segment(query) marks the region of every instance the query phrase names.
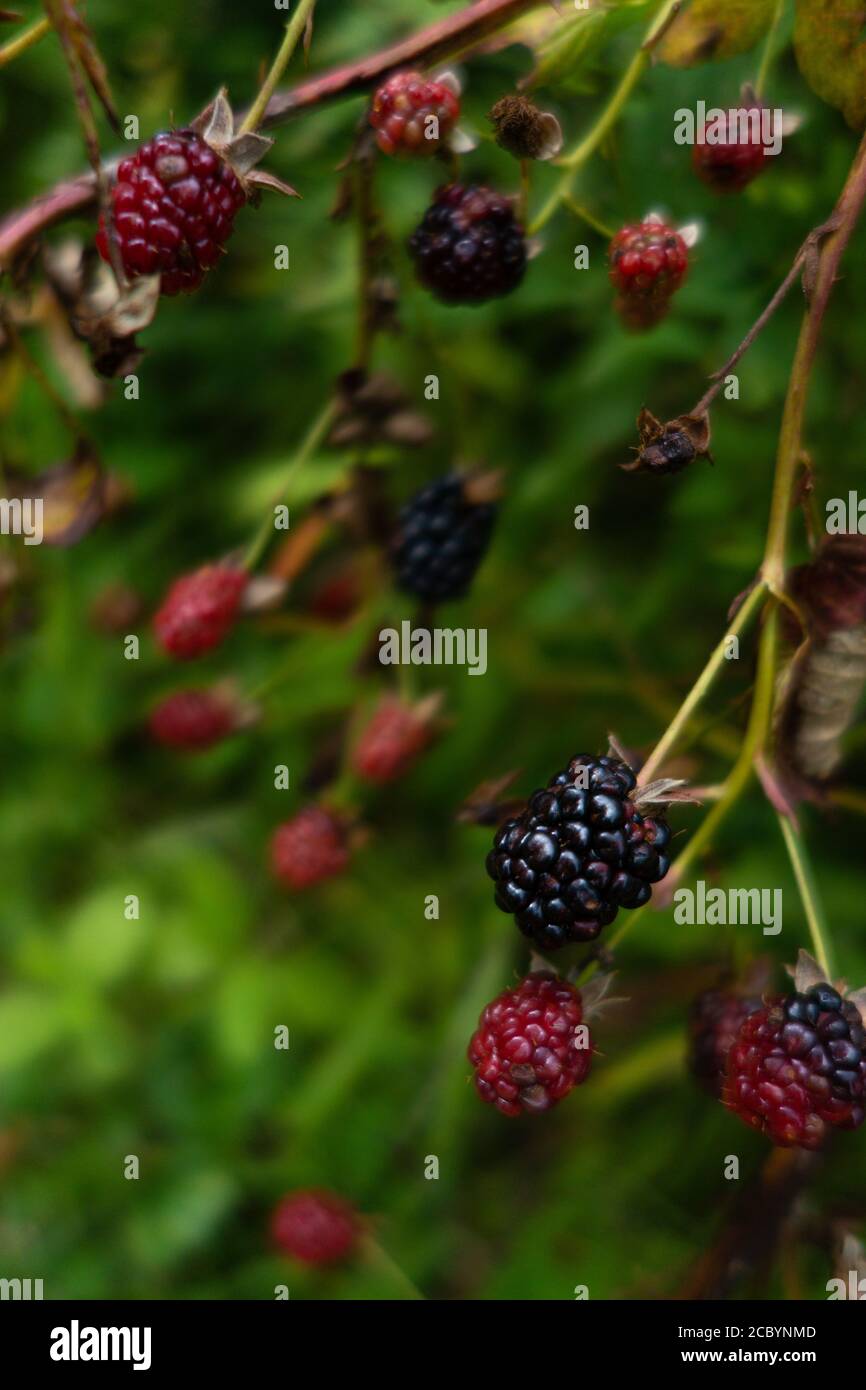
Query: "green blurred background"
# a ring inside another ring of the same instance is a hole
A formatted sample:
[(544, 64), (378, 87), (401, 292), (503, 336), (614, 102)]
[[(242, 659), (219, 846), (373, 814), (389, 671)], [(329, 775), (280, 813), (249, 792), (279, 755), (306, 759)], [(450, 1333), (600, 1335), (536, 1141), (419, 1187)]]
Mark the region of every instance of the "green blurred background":
[[(579, 199), (614, 227), (655, 207), (705, 230), (670, 318), (649, 336), (627, 336), (614, 317), (601, 237), (563, 212), (550, 224), (519, 293), (478, 310), (445, 309), (416, 287), (400, 248), (402, 337), (380, 339), (375, 355), (436, 429), (430, 446), (380, 456), (395, 501), (457, 461), (502, 467), (507, 489), (493, 546), (470, 598), (446, 609), (447, 622), (489, 629), (489, 671), (482, 680), (450, 667), (419, 672), (417, 691), (445, 690), (450, 727), (408, 778), (363, 802), (370, 835), (345, 878), (292, 900), (268, 877), (264, 849), (273, 826), (300, 806), (311, 752), (382, 679), (357, 673), (370, 622), (333, 627), (270, 620), (242, 625), (221, 649), (190, 669), (169, 666), (141, 618), (142, 658), (133, 663), (89, 615), (108, 584), (131, 585), (150, 611), (174, 575), (246, 542), (310, 421), (353, 356), (357, 247), (352, 225), (327, 218), (364, 98), (316, 111), (281, 128), (269, 164), (304, 195), (240, 216), (227, 258), (194, 299), (167, 301), (143, 336), (140, 400), (127, 402), (118, 383), (85, 424), (128, 499), (90, 535), (68, 550), (14, 548), (22, 577), (3, 603), (0, 975), (0, 1276), (43, 1277), (46, 1298), (270, 1298), (280, 1282), (297, 1298), (399, 1297), (400, 1281), (360, 1260), (326, 1276), (296, 1269), (268, 1249), (267, 1214), (282, 1193), (309, 1183), (335, 1188), (365, 1212), (392, 1257), (430, 1298), (569, 1298), (584, 1283), (593, 1298), (675, 1295), (725, 1222), (724, 1155), (740, 1154), (744, 1184), (765, 1162), (768, 1146), (695, 1089), (681, 1066), (687, 1004), (734, 952), (793, 960), (807, 930), (775, 819), (754, 786), (727, 823), (700, 872), (722, 886), (784, 888), (784, 933), (773, 941), (751, 928), (675, 927), (671, 912), (648, 913), (619, 953), (617, 990), (630, 1001), (599, 1025), (592, 1078), (553, 1113), (527, 1123), (506, 1120), (476, 1100), (463, 1051), (482, 1005), (526, 970), (527, 948), (494, 904), (483, 864), (491, 832), (454, 823), (459, 804), (480, 781), (519, 768), (518, 790), (528, 793), (577, 751), (605, 751), (608, 730), (643, 752), (657, 739), (724, 628), (727, 605), (752, 579), (762, 551), (778, 422), (801, 307), (797, 289), (740, 366), (741, 398), (714, 408), (714, 460), (667, 481), (622, 475), (642, 404), (664, 419), (690, 407), (780, 281), (805, 233), (831, 210), (855, 147), (851, 131), (805, 87), (787, 50), (775, 67), (768, 98), (806, 118), (768, 173), (741, 197), (718, 201), (698, 183), (672, 135), (674, 110), (699, 100), (726, 105), (755, 71), (757, 54), (683, 72), (656, 65), (643, 80), (611, 142), (581, 175)], [(142, 7), (92, 0), (87, 10), (123, 113), (138, 114), (143, 137), (199, 110), (223, 82), (237, 105), (249, 100), (279, 35), (273, 5), (154, 0)], [(848, 252), (812, 382), (808, 434), (820, 503), (861, 479), (866, 268), (862, 228)], [(83, 165), (81, 140), (58, 46), (46, 40), (0, 75), (3, 206), (9, 210)], [(149, 745), (141, 721), (162, 692), (230, 673), (249, 691), (283, 671), (258, 728), (197, 759), (177, 757)], [(855, 984), (866, 982), (861, 825), (854, 810), (803, 815), (841, 970)], [(423, 0), (350, 5), (321, 0), (312, 54), (315, 69), (358, 56), (447, 12)], [(630, 57), (655, 6), (640, 4), (543, 99), (559, 114), (569, 144), (585, 132)], [(490, 141), (484, 113), (532, 64), (526, 47), (510, 47), (463, 65), (465, 124), (483, 134), (463, 176), (516, 190), (517, 165)], [(3, 464), (36, 473), (63, 457), (68, 440), (40, 390), (4, 362)], [(750, 641), (725, 673), (683, 767), (701, 784), (719, 780), (737, 749), (753, 669)], [(820, 1218), (861, 1213), (866, 1133), (839, 1136), (807, 1198)], [(378, 194), (398, 249), (428, 203), (436, 169), (381, 161)], [(821, 1250), (802, 1243), (765, 1277), (741, 1279), (735, 1294), (821, 1297), (833, 1271)], [(292, 518), (347, 469), (347, 456), (323, 450), (295, 480)], [(853, 734), (844, 785), (856, 789), (866, 768), (862, 736)], [(536, 167), (531, 202), (539, 207), (556, 173)], [(34, 333), (27, 340), (61, 391), (67, 387)], [(675, 808), (681, 845), (703, 811)], [(381, 609), (395, 621), (415, 613), (397, 594)], [(273, 271), (273, 246), (290, 246), (291, 271)], [(590, 271), (573, 270), (574, 244), (590, 245)], [(440, 401), (423, 401), (424, 376), (440, 375)], [(292, 790), (273, 789), (276, 763), (291, 768)], [(123, 1179), (124, 1155), (141, 1157), (140, 1181)], [(125, 896), (140, 895), (141, 920), (124, 920)], [(590, 506), (590, 530), (574, 531), (574, 507)], [(425, 895), (440, 896), (440, 920), (424, 920)], [(291, 1030), (289, 1052), (273, 1049), (276, 1024)], [(439, 1156), (439, 1180), (424, 1180), (425, 1156)]]

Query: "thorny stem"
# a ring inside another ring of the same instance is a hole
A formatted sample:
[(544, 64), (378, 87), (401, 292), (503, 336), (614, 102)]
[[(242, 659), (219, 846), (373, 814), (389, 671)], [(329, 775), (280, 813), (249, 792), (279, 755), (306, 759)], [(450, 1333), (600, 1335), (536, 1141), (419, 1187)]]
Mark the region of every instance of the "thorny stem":
[(833, 980), (833, 971), (830, 953), (829, 933), (822, 912), (817, 888), (803, 839), (790, 817), (778, 812), (778, 819), (788, 852), (809, 928), (814, 954), (827, 980)]
[(529, 235), (535, 235), (543, 228), (558, 209), (571, 195), (576, 172), (596, 151), (616, 122), (651, 60), (652, 47), (681, 6), (681, 0), (667, 0), (660, 12), (655, 16), (640, 47), (635, 54), (606, 106), (586, 136), (570, 153), (560, 157), (555, 163), (565, 171), (559, 183), (528, 229)]
[(285, 497), (289, 482), (295, 474), (314, 453), (328, 432), (336, 411), (336, 401), (331, 398), (313, 422), (288, 466), (280, 495), (269, 508), (247, 551), (243, 562), (244, 568), (251, 571), (258, 563), (274, 532), (274, 506), (278, 505)]
[(287, 24), (285, 35), (269, 72), (252, 106), (247, 113), (239, 128), (239, 134), (256, 131), (262, 123), (269, 104), (292, 56), (315, 6), (317, 0), (298, 0), (297, 8)]
[(32, 25), (16, 37), (0, 47), (0, 67), (5, 66), (36, 43), (51, 30), (52, 24), (50, 18), (43, 18)]

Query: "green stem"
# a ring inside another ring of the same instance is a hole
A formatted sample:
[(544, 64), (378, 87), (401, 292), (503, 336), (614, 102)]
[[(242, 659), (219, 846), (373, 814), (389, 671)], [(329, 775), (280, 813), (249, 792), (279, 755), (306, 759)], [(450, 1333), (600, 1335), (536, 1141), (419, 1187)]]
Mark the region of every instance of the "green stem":
[(614, 230), (608, 227), (581, 205), (569, 194), (563, 200), (565, 205), (575, 216), (584, 221), (594, 230), (607, 240), (611, 240), (614, 235)]
[(36, 43), (52, 29), (52, 21), (46, 17), (36, 22), (12, 40), (0, 47), (0, 67), (5, 66)]
[(263, 120), (268, 105), (284, 73), (316, 3), (316, 0), (298, 0), (298, 7), (287, 24), (285, 35), (269, 72), (253, 104), (247, 113), (239, 129), (238, 134), (256, 131)]
[(834, 979), (831, 960), (829, 934), (821, 908), (817, 888), (804, 841), (790, 818), (778, 811), (778, 819), (788, 852), (809, 928), (814, 954), (828, 981)]
[(383, 1273), (397, 1286), (401, 1289), (405, 1298), (411, 1300), (424, 1300), (424, 1296), (411, 1279), (394, 1259), (370, 1234), (366, 1234), (361, 1241), (361, 1250), (368, 1264)]
[(337, 402), (330, 400), (313, 423), (287, 468), (283, 489), (280, 495), (271, 506), (253, 538), (244, 558), (244, 568), (250, 570), (254, 569), (266, 548), (274, 530), (274, 519), (273, 510), (287, 494), (288, 485), (294, 475), (314, 453), (326, 435), (334, 418)]
[(763, 94), (773, 59), (775, 58), (774, 46), (777, 33), (785, 8), (786, 0), (777, 0), (776, 8), (771, 25), (766, 37), (759, 69), (754, 85), (755, 93), (759, 97)]
[(726, 661), (727, 645), (730, 637), (741, 633), (766, 596), (766, 586), (760, 581), (752, 589), (742, 603), (726, 634), (718, 643), (704, 669), (642, 769), (639, 780), (644, 784), (651, 780), (672, 750), (692, 716), (707, 694)]
[(529, 227), (528, 233), (531, 237), (542, 229), (565, 200), (571, 195), (576, 171), (594, 154), (616, 122), (651, 60), (651, 49), (654, 42), (679, 7), (681, 0), (666, 0), (661, 9), (652, 22), (640, 47), (635, 54), (608, 103), (588, 133), (572, 152), (557, 159), (557, 166), (565, 170), (562, 179)]

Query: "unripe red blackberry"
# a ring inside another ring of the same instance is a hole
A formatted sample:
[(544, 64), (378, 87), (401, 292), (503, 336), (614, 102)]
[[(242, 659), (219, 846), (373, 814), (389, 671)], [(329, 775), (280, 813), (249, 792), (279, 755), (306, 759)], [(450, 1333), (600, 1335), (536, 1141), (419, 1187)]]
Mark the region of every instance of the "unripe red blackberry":
[(520, 930), (544, 949), (554, 949), (572, 942), (589, 942), (615, 918), (620, 907), (636, 908), (650, 900), (652, 884), (663, 879), (671, 863), (666, 852), (671, 832), (662, 814), (644, 815), (637, 809), (632, 795), (637, 781), (631, 770), (617, 758), (583, 755), (573, 758), (567, 768), (552, 778), (546, 789), (534, 792), (523, 813), (506, 821), (497, 832), (485, 866), (496, 884), (495, 901), (503, 911), (514, 914)]
[[(156, 135), (118, 165), (116, 179), (111, 189), (111, 226), (124, 271), (129, 278), (160, 273), (162, 294), (170, 295), (198, 289), (207, 271), (217, 262), (232, 231), (236, 213), (247, 199), (237, 173), (199, 136), (189, 129)], [(95, 241), (101, 258), (110, 262), (109, 231), (102, 218)]]
[(304, 1263), (315, 1266), (338, 1263), (350, 1255), (357, 1243), (361, 1226), (358, 1217), (350, 1205), (336, 1194), (323, 1190), (300, 1190), (283, 1198), (275, 1208), (270, 1221), (271, 1236), (278, 1249)]
[(615, 306), (624, 323), (635, 330), (649, 328), (662, 319), (668, 311), (671, 297), (682, 284), (688, 270), (688, 248), (682, 235), (675, 229), (656, 218), (651, 217), (640, 223), (624, 227), (612, 239), (609, 250), (609, 276), (618, 293)]
[(475, 304), (510, 293), (521, 281), (526, 270), (527, 252), (523, 230), (517, 221), (509, 199), (485, 187), (452, 184), (439, 188), (432, 204), (408, 243), (419, 281), (445, 303)]
[(591, 1067), (592, 1047), (588, 1029), (582, 1022), (581, 995), (571, 984), (550, 974), (535, 972), (526, 977), (516, 989), (506, 990), (484, 1008), (468, 1049), (468, 1057), (475, 1070), (475, 1084), (482, 1099), (508, 1116), (539, 1113), (555, 1106), (571, 1089), (585, 1080)]
[[(763, 171), (768, 154), (761, 132), (761, 118), (763, 109), (759, 103), (727, 111), (724, 119), (701, 131), (692, 153), (693, 166), (700, 179), (716, 193), (732, 193), (741, 191)], [(703, 143), (708, 132), (714, 139), (713, 143)]]
[(270, 848), (270, 861), (273, 874), (283, 886), (295, 891), (303, 890), (317, 883), (339, 875), (348, 865), (350, 856), (345, 828), (332, 813), (319, 806), (312, 805), (303, 809), (292, 818), (278, 826), (272, 837)]
[(459, 97), (449, 82), (426, 77), (417, 71), (400, 71), (389, 77), (375, 92), (369, 115), (370, 124), (375, 130), (378, 147), (387, 155), (407, 156), (432, 155), (445, 144), (459, 117), (460, 109)]
[(390, 557), (398, 586), (426, 602), (440, 602), (460, 598), (467, 592), (488, 547), (496, 515), (496, 506), (490, 502), (474, 502), (466, 493), (466, 479), (456, 473), (430, 483), (409, 499), (400, 511), (395, 535), (390, 548)]
[(718, 1100), (721, 1096), (723, 1078), (729, 1050), (736, 1039), (744, 1019), (762, 1007), (760, 998), (747, 997), (725, 990), (711, 989), (703, 992), (693, 1002), (689, 1018), (689, 1067), (699, 1085)]
[(149, 721), (150, 732), (156, 741), (170, 747), (193, 752), (207, 749), (230, 735), (237, 727), (236, 711), (221, 691), (206, 689), (192, 689), (177, 692), (163, 699), (152, 711)]
[(393, 695), (385, 695), (362, 732), (354, 749), (352, 759), (354, 770), (363, 780), (376, 784), (385, 784), (395, 780), (406, 773), (429, 743), (431, 736), (431, 723), (424, 710), (410, 705)]
[(830, 1127), (854, 1129), (863, 1123), (866, 1086), (866, 1032), (858, 1009), (828, 984), (817, 984), (802, 993), (776, 997), (744, 1020), (728, 1055), (722, 1099), (745, 1123), (765, 1133), (776, 1145), (819, 1149)]
[(236, 620), (239, 606), (249, 578), (245, 571), (223, 564), (205, 566), (178, 579), (173, 583), (154, 618), (154, 629), (157, 639), (169, 655), (184, 660), (199, 656), (222, 642)]

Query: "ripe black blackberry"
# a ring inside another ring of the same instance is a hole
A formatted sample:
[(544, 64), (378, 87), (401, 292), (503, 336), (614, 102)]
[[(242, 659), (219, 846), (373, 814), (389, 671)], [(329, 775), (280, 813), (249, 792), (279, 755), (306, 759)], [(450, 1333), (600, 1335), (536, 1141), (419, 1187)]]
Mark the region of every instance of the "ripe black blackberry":
[(523, 813), (501, 825), (485, 864), (496, 885), (495, 901), (502, 910), (514, 914), (521, 931), (544, 949), (554, 949), (571, 942), (589, 942), (616, 917), (619, 907), (637, 908), (649, 900), (652, 884), (663, 879), (671, 863), (666, 852), (671, 832), (662, 814), (644, 815), (637, 809), (632, 794), (637, 782), (631, 770), (617, 758), (580, 755), (531, 797)]
[(454, 473), (427, 485), (412, 497), (400, 511), (396, 533), (391, 546), (391, 561), (399, 587), (428, 603), (440, 602), (462, 597), (467, 591), (488, 546), (496, 514), (496, 505), (489, 501), (473, 501), (467, 490), (467, 479)]
[(445, 303), (475, 304), (510, 293), (522, 281), (527, 261), (527, 249), (523, 229), (517, 221), (510, 200), (485, 187), (450, 184), (439, 189), (420, 224), (409, 240), (409, 247), (420, 282)]

